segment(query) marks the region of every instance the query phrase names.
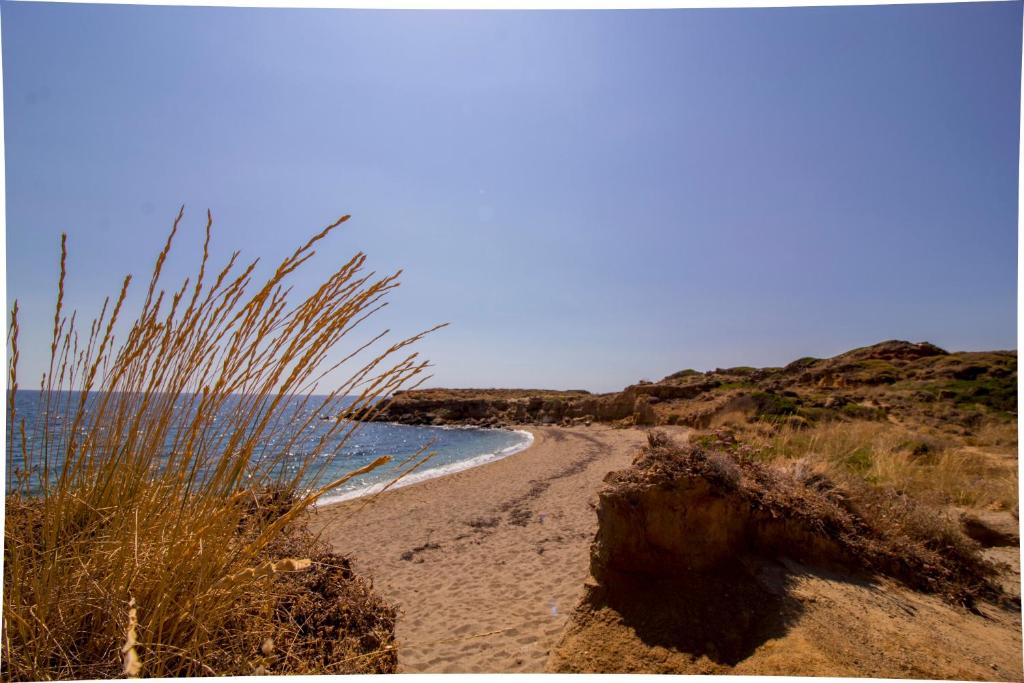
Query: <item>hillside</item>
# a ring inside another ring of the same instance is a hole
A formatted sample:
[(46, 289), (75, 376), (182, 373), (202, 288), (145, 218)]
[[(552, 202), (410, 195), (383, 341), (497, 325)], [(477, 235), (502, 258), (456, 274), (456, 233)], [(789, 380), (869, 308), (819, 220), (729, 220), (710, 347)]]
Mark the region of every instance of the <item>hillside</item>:
[(622, 426), (667, 424), (706, 428), (729, 416), (741, 415), (800, 423), (813, 423), (843, 419), (908, 421), (963, 435), (989, 418), (1006, 420), (1016, 416), (1017, 353), (1013, 351), (969, 352), (950, 353), (931, 344), (891, 340), (824, 359), (802, 358), (778, 368), (735, 367), (702, 372), (686, 368), (655, 382), (641, 382), (614, 393), (593, 394), (583, 391), (556, 391), (517, 389), (425, 389), (397, 393), (393, 402), (374, 419), (411, 424), (464, 424), (484, 426), (506, 426), (516, 424), (585, 424), (591, 422), (611, 422)]

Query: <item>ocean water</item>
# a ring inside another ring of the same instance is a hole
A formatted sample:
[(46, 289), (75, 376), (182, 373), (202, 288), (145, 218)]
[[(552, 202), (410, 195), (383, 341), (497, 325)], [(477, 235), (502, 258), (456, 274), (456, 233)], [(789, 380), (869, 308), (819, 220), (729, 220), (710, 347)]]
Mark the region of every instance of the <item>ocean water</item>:
[[(423, 449), (433, 454), (427, 462), (393, 485), (403, 486), (497, 460), (525, 449), (533, 442), (529, 432), (512, 430), (451, 427), (415, 426), (384, 423), (365, 423), (358, 426), (346, 442), (341, 443), (348, 431), (345, 427), (329, 437), (319, 457), (329, 464), (322, 474), (320, 483), (337, 480), (347, 473), (369, 464), (381, 455), (392, 456), (392, 461), (383, 467), (352, 479), (321, 498), (320, 505), (376, 492), (389, 483), (402, 471), (401, 463)], [(312, 415), (314, 418), (291, 447), (284, 462), (285, 468), (297, 468), (302, 460), (331, 429), (334, 423), (325, 415), (316, 415), (312, 406), (320, 402), (313, 401), (301, 410), (297, 400), (284, 409), (285, 422), (290, 420), (299, 425)], [(19, 390), (16, 400), (17, 418), (26, 417), (26, 433), (29, 452), (38, 454), (40, 444), (34, 428), (44, 417), (59, 430), (68, 413), (52, 405), (46, 416), (39, 391)], [(8, 470), (21, 464), (21, 437), (18, 429), (8, 429), (7, 454), (16, 454), (14, 461), (7, 459)], [(272, 439), (261, 445), (272, 451), (280, 445)], [(60, 444), (50, 446), (51, 453), (60, 451)], [(98, 395), (90, 395), (88, 406)], [(72, 405), (76, 404), (78, 398), (73, 396)]]
[[(530, 432), (515, 430), (449, 427), (412, 426), (382, 423), (367, 423), (356, 432), (342, 450), (344, 463), (333, 469), (338, 478), (346, 472), (368, 463), (380, 455), (395, 455), (393, 462), (400, 462), (425, 446), (434, 454), (424, 465), (402, 478), (395, 486), (402, 486), (484, 464), (524, 450), (533, 442)], [(320, 500), (321, 505), (377, 492), (397, 475), (396, 468), (389, 465), (349, 481)]]

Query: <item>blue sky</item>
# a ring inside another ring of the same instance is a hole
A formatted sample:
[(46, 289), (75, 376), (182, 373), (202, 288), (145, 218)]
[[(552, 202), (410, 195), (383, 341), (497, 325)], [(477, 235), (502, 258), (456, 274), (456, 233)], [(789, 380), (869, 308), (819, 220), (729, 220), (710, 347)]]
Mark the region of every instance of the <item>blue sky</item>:
[(442, 320), (453, 323), (420, 347), (436, 364), (434, 385), (613, 389), (688, 367), (782, 364), (803, 355), (825, 356), (888, 338), (930, 341), (953, 350), (1016, 348), (1016, 275), (1021, 3), (770, 9), (629, 11), (362, 11), (2, 4), (8, 302), (18, 297), (24, 312), (24, 375), (39, 376), (52, 312), (59, 233), (70, 233), (70, 303), (92, 312), (127, 272), (146, 275), (178, 207), (186, 203), (184, 248), (171, 270), (191, 267), (206, 207), (215, 213), (215, 256), (237, 249), (273, 262), (343, 212), (354, 217), (308, 268), (308, 286), (360, 248), (379, 272), (405, 268), (402, 286), (375, 324), (409, 334)]

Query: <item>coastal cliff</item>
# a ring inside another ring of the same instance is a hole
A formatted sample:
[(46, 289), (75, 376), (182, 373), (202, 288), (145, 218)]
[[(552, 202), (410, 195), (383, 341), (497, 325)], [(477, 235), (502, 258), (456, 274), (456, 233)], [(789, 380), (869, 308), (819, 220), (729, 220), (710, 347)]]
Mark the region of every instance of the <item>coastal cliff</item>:
[(396, 393), (390, 405), (377, 416), (374, 420), (419, 425), (441, 425), (452, 424), (486, 426), (506, 426), (518, 424), (579, 424), (597, 421), (606, 422), (624, 419), (633, 415), (637, 396), (630, 390), (608, 394), (592, 394), (586, 391), (560, 391), (517, 389), (423, 389)]

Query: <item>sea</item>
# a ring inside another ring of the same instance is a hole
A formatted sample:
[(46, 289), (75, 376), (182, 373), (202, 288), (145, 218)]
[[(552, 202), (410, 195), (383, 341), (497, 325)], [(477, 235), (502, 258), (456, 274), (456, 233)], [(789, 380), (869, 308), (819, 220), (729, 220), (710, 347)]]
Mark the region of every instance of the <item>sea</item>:
[[(512, 455), (528, 448), (534, 439), (529, 432), (518, 430), (439, 426), (414, 426), (377, 422), (358, 424), (350, 437), (343, 443), (348, 428), (338, 429), (328, 440), (320, 455), (328, 465), (320, 475), (320, 483), (334, 481), (384, 455), (392, 457), (390, 464), (349, 480), (320, 498), (319, 506), (378, 492), (386, 486), (400, 487), (474, 467)], [(311, 414), (320, 403), (315, 398), (303, 408), (297, 399), (284, 408), (284, 418), (299, 425), (313, 417), (286, 455), (285, 466), (296, 466), (334, 426), (330, 416)], [(30, 453), (34, 451), (38, 437), (33, 437), (34, 425), (46, 416), (55, 426), (68, 417), (52, 403), (47, 417), (40, 391), (18, 390), (16, 398), (17, 421), (26, 418), (26, 435)], [(7, 459), (8, 470), (20, 464), (21, 438), (19, 429), (7, 429), (7, 455), (16, 454), (14, 461)], [(395, 482), (400, 470), (399, 464), (421, 451), (432, 454), (425, 463)], [(276, 444), (271, 441), (263, 445), (272, 450)], [(88, 397), (89, 405), (99, 396), (94, 394)], [(77, 397), (72, 396), (71, 406), (77, 404)]]

